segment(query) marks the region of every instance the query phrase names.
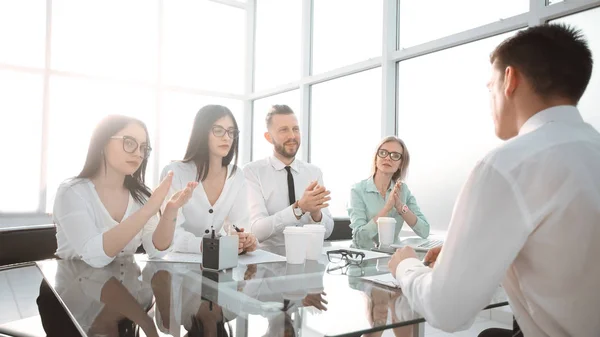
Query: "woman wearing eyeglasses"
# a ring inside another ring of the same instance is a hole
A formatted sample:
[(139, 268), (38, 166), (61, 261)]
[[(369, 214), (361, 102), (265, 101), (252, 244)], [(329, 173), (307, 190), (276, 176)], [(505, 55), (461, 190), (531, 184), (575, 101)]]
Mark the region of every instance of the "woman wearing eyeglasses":
[[(246, 200), (245, 179), (242, 171), (237, 166), (239, 129), (235, 118), (229, 109), (220, 105), (206, 105), (196, 114), (184, 160), (172, 162), (163, 169), (161, 176), (165, 176), (169, 171), (173, 171), (175, 175), (170, 193), (174, 193), (184, 185), (186, 181), (196, 181), (201, 185), (192, 195), (190, 202), (180, 209), (177, 216), (174, 249), (180, 252), (201, 253), (202, 236), (214, 229), (216, 233), (223, 229), (227, 232), (239, 236), (238, 254), (255, 250), (258, 242), (253, 234), (245, 232), (248, 222), (248, 208)], [(240, 231), (235, 230), (232, 225)]]
[(373, 162), (373, 176), (354, 185), (351, 190), (351, 196), (348, 211), (350, 218), (354, 245), (360, 248), (370, 249), (378, 244), (378, 234), (377, 221), (379, 217), (393, 217), (396, 221), (395, 236), (396, 240), (405, 221), (417, 235), (423, 238), (428, 238), (430, 226), (425, 217), (421, 212), (415, 198), (403, 181), (406, 175), (410, 160), (408, 151), (403, 141), (397, 137), (391, 136), (383, 139), (377, 148)]
[(175, 227), (173, 222), (178, 210), (190, 197), (196, 185), (194, 181), (183, 185), (179, 191), (168, 198), (160, 220), (157, 214), (169, 191), (173, 177), (172, 173), (165, 178), (152, 194), (145, 184), (145, 171), (151, 149), (145, 124), (137, 119), (118, 115), (113, 115), (105, 118), (98, 124), (92, 135), (85, 164), (82, 171), (76, 178), (68, 180), (60, 185), (55, 199), (53, 215), (57, 230), (57, 256), (64, 259), (81, 259), (91, 266), (99, 268), (107, 265), (118, 256), (133, 255), (141, 243), (150, 257), (160, 257), (168, 252), (172, 245)]

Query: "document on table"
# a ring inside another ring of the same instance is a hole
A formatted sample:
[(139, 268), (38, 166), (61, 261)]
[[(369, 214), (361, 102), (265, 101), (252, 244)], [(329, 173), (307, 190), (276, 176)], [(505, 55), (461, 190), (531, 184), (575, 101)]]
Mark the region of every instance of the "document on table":
[(394, 276), (390, 273), (386, 273), (386, 274), (377, 275), (373, 276), (369, 276), (361, 277), (362, 279), (373, 282), (379, 284), (394, 288), (400, 288), (400, 284), (399, 283)]
[(183, 263), (191, 263), (202, 264), (202, 255), (193, 253), (185, 253), (171, 252), (161, 258), (152, 258), (148, 257), (143, 261), (154, 262), (162, 262)]
[(242, 264), (244, 265), (265, 263), (272, 262), (285, 262), (286, 258), (282, 256), (269, 252), (259, 249), (255, 250), (257, 251), (252, 252), (248, 252), (242, 255), (238, 255), (238, 264)]
[(353, 248), (345, 248), (329, 246), (323, 248), (323, 254), (326, 255), (328, 251), (335, 250), (344, 250), (356, 252), (361, 252), (365, 254), (364, 261), (367, 260), (377, 259), (387, 257), (385, 258), (389, 258), (391, 256), (389, 254), (376, 252), (368, 250), (357, 249)]
[[(256, 264), (272, 262), (279, 262), (286, 261), (285, 257), (262, 250), (259, 249), (253, 252), (249, 252), (238, 256), (238, 264), (246, 265), (251, 264)], [(161, 258), (149, 258), (143, 259), (144, 261), (155, 262), (189, 263), (202, 264), (202, 254), (171, 252)]]

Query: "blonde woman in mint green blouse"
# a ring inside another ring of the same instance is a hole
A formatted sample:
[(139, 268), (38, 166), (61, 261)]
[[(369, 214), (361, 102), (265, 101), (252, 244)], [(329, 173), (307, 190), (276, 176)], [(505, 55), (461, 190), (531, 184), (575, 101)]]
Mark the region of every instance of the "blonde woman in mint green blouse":
[(354, 246), (367, 249), (377, 246), (378, 240), (377, 218), (382, 217), (392, 217), (396, 219), (395, 239), (397, 243), (399, 232), (405, 222), (420, 237), (427, 238), (430, 230), (430, 225), (418, 206), (415, 198), (403, 181), (406, 175), (410, 159), (408, 151), (403, 141), (397, 137), (391, 136), (383, 139), (380, 143), (375, 154), (373, 162), (373, 175), (367, 179), (361, 181), (352, 187), (348, 213), (350, 217)]

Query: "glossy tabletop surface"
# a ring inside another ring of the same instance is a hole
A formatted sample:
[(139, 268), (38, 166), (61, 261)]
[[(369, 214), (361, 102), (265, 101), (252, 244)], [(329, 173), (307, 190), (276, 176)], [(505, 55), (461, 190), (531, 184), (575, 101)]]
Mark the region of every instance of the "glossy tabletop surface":
[[(412, 309), (400, 290), (366, 281), (360, 277), (390, 273), (387, 267), (388, 257), (363, 261), (359, 266), (342, 261), (331, 262), (324, 253), (319, 261), (307, 261), (303, 266), (277, 262), (239, 266), (225, 272), (204, 271), (200, 264), (161, 262), (146, 262), (143, 255), (118, 259), (104, 268), (93, 268), (81, 261), (53, 260), (38, 261), (37, 266), (45, 278), (40, 284), (37, 302), (44, 329), (49, 332), (87, 336), (332, 336), (359, 335), (393, 328), (395, 336), (413, 336), (415, 324), (425, 320)], [(498, 306), (507, 305), (505, 293), (500, 288), (489, 305)], [(283, 246), (269, 249), (278, 255), (286, 255)], [(332, 243), (340, 248), (349, 247), (350, 241)]]

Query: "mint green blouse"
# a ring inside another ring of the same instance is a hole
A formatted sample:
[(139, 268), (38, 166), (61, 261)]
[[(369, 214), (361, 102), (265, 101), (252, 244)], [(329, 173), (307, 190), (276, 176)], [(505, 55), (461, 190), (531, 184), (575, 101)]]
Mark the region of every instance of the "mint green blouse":
[[(373, 220), (383, 207), (392, 190), (394, 183), (392, 182), (386, 193), (386, 199), (383, 198), (377, 189), (372, 176), (354, 185), (351, 190), (351, 198), (347, 209), (350, 219), (354, 246), (364, 249), (369, 249), (375, 247), (378, 243), (378, 232), (377, 225)], [(400, 199), (402, 203), (407, 205), (410, 210), (417, 216), (417, 223), (412, 228), (417, 235), (423, 238), (427, 238), (431, 227), (418, 206), (415, 198), (411, 193), (406, 184), (402, 183)], [(404, 220), (394, 207), (386, 216), (395, 218), (396, 222), (395, 237), (395, 241), (398, 242), (398, 235), (404, 223)]]

